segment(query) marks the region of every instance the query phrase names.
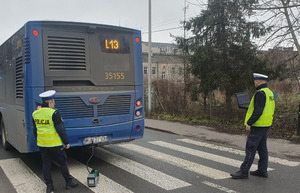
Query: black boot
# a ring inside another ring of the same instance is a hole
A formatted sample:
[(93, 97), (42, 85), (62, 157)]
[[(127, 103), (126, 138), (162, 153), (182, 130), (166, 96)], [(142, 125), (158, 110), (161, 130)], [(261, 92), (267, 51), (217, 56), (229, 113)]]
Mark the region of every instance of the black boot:
[(250, 175), (262, 177), (268, 178), (268, 173), (267, 172), (263, 172), (258, 170), (254, 171), (250, 171)]
[(235, 173), (231, 173), (230, 175), (231, 175), (233, 179), (243, 179), (248, 178), (248, 174), (244, 174), (240, 171), (239, 171)]
[(69, 190), (74, 188), (78, 186), (78, 183), (75, 183), (71, 181), (72, 182), (70, 182), (66, 185), (66, 189), (68, 189)]
[(54, 186), (52, 185), (47, 185), (46, 193), (54, 193)]

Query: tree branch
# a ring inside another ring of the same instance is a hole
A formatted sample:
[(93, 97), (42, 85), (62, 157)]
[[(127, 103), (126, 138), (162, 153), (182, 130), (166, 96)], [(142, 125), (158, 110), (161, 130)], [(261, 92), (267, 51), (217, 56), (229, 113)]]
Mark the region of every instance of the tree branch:
[(253, 10), (272, 10), (279, 9), (277, 10), (281, 9), (288, 8), (293, 8), (300, 7), (300, 5), (289, 5), (287, 6), (272, 7), (254, 7), (250, 9)]

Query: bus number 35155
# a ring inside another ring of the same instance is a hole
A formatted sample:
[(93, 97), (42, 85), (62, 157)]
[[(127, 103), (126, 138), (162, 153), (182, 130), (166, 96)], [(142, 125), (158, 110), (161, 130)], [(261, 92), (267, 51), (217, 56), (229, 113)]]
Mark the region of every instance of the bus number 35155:
[(111, 72), (106, 72), (105, 75), (105, 79), (112, 80), (121, 80), (125, 79), (125, 73), (121, 73)]

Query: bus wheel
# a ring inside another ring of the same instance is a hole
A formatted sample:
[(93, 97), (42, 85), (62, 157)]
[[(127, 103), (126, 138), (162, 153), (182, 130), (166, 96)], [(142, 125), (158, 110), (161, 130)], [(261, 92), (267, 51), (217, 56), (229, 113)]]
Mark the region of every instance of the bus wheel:
[(3, 149), (8, 150), (9, 150), (11, 146), (10, 145), (7, 141), (6, 138), (5, 129), (4, 124), (2, 119), (1, 122), (1, 128), (0, 126), (1, 132), (1, 136)]

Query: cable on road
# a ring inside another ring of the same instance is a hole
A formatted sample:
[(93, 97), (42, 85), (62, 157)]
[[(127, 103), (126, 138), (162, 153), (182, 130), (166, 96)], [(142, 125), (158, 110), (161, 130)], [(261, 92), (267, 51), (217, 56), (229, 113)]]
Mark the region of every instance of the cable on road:
[(87, 171), (90, 173), (94, 170), (90, 171), (88, 165), (90, 161), (94, 155), (95, 151), (94, 148), (95, 150), (96, 145), (92, 145), (90, 148), (92, 149), (92, 154), (87, 161), (86, 165), (87, 169)]

